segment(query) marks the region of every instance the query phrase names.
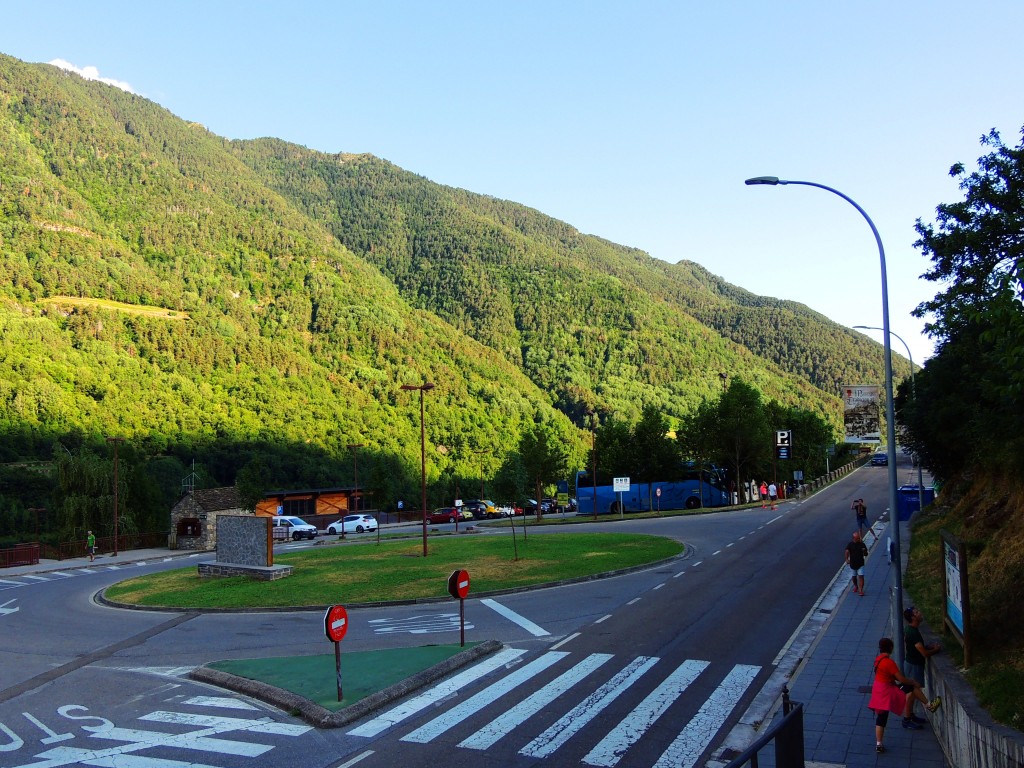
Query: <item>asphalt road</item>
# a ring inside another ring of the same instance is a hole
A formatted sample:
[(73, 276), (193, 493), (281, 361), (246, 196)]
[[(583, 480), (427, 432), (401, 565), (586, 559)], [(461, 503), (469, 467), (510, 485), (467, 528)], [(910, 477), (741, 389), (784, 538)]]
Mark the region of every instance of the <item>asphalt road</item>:
[[(222, 658), (282, 657), (330, 653), (319, 611), (218, 615), (114, 610), (94, 603), (96, 591), (131, 574), (133, 569), (79, 571), (42, 580), (0, 579), (0, 766), (90, 765), (171, 768), (179, 766), (523, 766), (532, 765), (700, 766), (773, 672), (780, 652), (843, 562), (843, 549), (855, 527), (851, 499), (865, 497), (873, 521), (886, 506), (886, 469), (865, 467), (806, 501), (781, 504), (778, 510), (760, 509), (690, 517), (601, 522), (601, 530), (658, 533), (687, 542), (687, 555), (669, 564), (611, 579), (466, 601), (467, 639), (500, 639), (507, 647), (494, 670), (482, 663), (356, 724), (336, 730), (317, 730), (266, 705), (189, 680), (185, 675), (194, 666)], [(452, 642), (458, 638), (458, 606), (455, 602), (351, 610), (346, 651)], [(177, 561), (140, 566), (139, 571), (182, 566)]]

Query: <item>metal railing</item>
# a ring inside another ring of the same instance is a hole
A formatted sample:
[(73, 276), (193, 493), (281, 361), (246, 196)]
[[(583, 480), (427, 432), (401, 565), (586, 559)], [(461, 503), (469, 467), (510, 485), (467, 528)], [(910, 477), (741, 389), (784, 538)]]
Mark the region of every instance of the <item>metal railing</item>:
[(726, 768), (741, 768), (748, 765), (752, 768), (759, 768), (758, 753), (774, 741), (774, 768), (805, 768), (803, 726), (803, 704), (790, 701), (788, 688), (783, 688), (783, 718), (770, 726), (764, 734), (745, 750), (729, 762)]
[[(118, 535), (116, 551), (121, 552), (135, 549), (154, 548), (166, 548), (168, 544), (168, 532), (160, 532), (129, 534)], [(48, 548), (48, 553), (52, 553), (58, 561), (87, 555), (87, 544), (85, 539), (73, 541), (60, 543), (56, 548)], [(110, 555), (115, 551), (113, 536), (96, 537), (96, 554)]]
[(39, 563), (40, 553), (40, 545), (37, 543), (27, 543), (25, 544), (19, 544), (9, 548), (4, 549), (0, 549), (0, 568), (2, 568), (25, 565), (33, 565)]

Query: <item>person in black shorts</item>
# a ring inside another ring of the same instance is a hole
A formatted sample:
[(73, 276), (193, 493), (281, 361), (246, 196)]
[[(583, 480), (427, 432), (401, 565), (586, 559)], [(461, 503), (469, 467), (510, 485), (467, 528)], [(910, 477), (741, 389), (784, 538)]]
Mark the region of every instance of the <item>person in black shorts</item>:
[(868, 551), (867, 547), (862, 540), (859, 531), (853, 531), (852, 539), (845, 548), (845, 559), (852, 572), (851, 578), (853, 585), (854, 594), (864, 595), (864, 567)]

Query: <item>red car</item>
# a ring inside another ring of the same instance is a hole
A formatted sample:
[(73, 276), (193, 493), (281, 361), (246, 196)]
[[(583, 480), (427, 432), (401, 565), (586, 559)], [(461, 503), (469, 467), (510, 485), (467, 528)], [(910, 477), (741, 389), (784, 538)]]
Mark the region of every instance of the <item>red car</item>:
[(464, 508), (460, 511), (460, 509), (455, 507), (443, 507), (435, 510), (428, 516), (428, 522), (433, 524), (448, 523), (453, 523), (459, 518), (466, 520), (473, 520), (472, 513)]

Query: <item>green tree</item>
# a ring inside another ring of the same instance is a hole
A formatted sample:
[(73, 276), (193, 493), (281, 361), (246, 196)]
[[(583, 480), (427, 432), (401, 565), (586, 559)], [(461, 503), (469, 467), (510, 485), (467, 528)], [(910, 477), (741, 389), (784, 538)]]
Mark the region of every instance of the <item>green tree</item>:
[(540, 501), (543, 497), (543, 487), (565, 477), (569, 469), (570, 455), (565, 442), (550, 423), (536, 423), (533, 428), (524, 433), (519, 444), (519, 451), (524, 469), (535, 485), (537, 504), (536, 513), (537, 519), (541, 519)]
[[(917, 220), (918, 248), (932, 260), (925, 278), (943, 284), (944, 289), (914, 310), (917, 316), (934, 318), (926, 327), (938, 342), (936, 354), (917, 377), (917, 400), (902, 386), (896, 404), (909, 442), (930, 470), (941, 479), (948, 479), (967, 462), (1009, 469), (1018, 475), (1024, 467), (1024, 414), (1018, 404), (1024, 391), (1024, 237), (1024, 139), (1015, 147), (1007, 147), (994, 129), (980, 141), (993, 150), (978, 160), (978, 170), (968, 174), (961, 162), (949, 170), (965, 194), (963, 201), (937, 206), (936, 226)], [(957, 445), (959, 456), (954, 460), (948, 446)]]

